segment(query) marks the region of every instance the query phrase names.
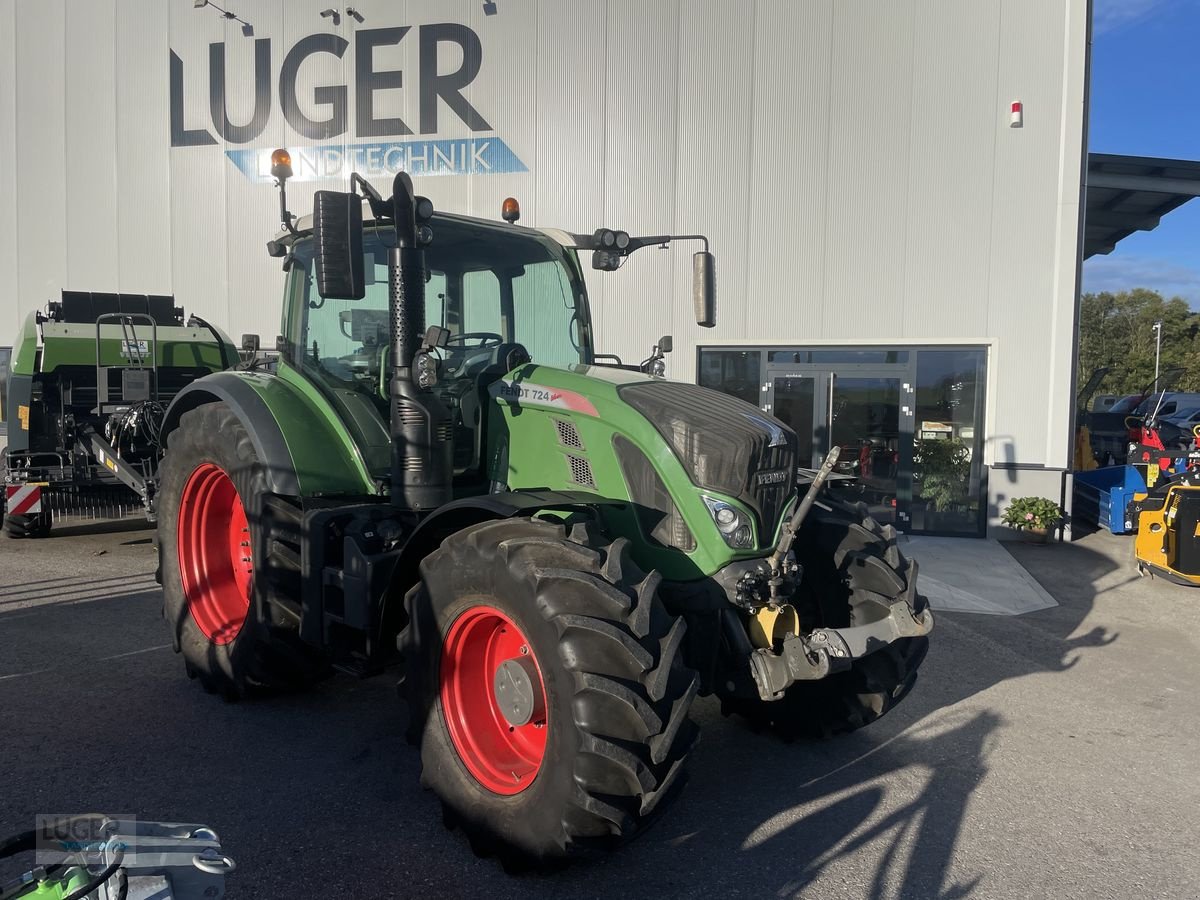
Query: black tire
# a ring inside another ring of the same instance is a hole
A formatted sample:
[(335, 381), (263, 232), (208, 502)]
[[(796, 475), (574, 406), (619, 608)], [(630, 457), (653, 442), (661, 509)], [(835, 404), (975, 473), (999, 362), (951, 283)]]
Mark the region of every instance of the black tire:
[(48, 537), (52, 528), (52, 515), (49, 511), (30, 515), (5, 515), (3, 523), (3, 530), (8, 537), (16, 539), (28, 538), (37, 539)]
[[(447, 823), (463, 828), (477, 854), (498, 856), (509, 869), (543, 865), (614, 846), (640, 833), (682, 786), (683, 764), (699, 733), (687, 714), (699, 686), (697, 674), (683, 665), (680, 649), (685, 623), (667, 612), (657, 594), (659, 574), (644, 575), (630, 560), (626, 539), (608, 540), (583, 524), (571, 527), (529, 518), (482, 523), (452, 535), (421, 564), (421, 582), (407, 596), (409, 623), (398, 641), (408, 672), (401, 688), (410, 708), (410, 741), (421, 743), (422, 783), (440, 797)], [(457, 618), (480, 606), (497, 608), (514, 622), (532, 649), (545, 685), (548, 732), (540, 768), (522, 792), (505, 796), (488, 789), (469, 772), (446, 728), (439, 683), (444, 639)]]
[[(176, 430), (169, 435), (169, 448), (160, 467), (157, 511), (164, 603), (162, 612), (171, 629), (176, 652), (182, 653), (188, 675), (199, 680), (205, 689), (234, 700), (253, 690), (290, 690), (308, 686), (327, 669), (321, 654), (300, 640), (298, 629), (300, 612), (299, 507), (285, 499), (269, 495), (265, 468), (258, 458), (248, 431), (227, 404), (214, 402), (184, 413)], [(253, 570), (245, 619), (235, 636), (226, 643), (215, 642), (197, 623), (181, 572), (178, 535), (182, 496), (192, 474), (214, 465), (230, 479), (246, 513)]]
[[(812, 510), (796, 540), (795, 553), (804, 570), (797, 606), (804, 628), (852, 626), (856, 604), (870, 598), (892, 601), (905, 597), (916, 614), (927, 608), (927, 600), (916, 592), (916, 567), (899, 551), (894, 528), (881, 526), (868, 514), (865, 505), (852, 505), (825, 498)], [(855, 662), (850, 670), (816, 681), (794, 683), (781, 699), (770, 702), (739, 697), (722, 699), (722, 712), (743, 715), (754, 727), (769, 728), (785, 739), (830, 737), (862, 728), (894, 709), (911, 691), (928, 649), (928, 637), (904, 638)]]

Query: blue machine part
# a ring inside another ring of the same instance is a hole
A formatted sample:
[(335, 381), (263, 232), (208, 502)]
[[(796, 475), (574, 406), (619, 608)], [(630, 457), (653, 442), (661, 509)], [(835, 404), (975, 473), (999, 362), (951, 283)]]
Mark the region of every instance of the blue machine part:
[(1117, 534), (1129, 533), (1136, 530), (1136, 523), (1126, 521), (1125, 509), (1136, 493), (1144, 493), (1148, 490), (1145, 480), (1136, 467), (1127, 465), (1105, 467), (1089, 471), (1075, 473), (1072, 517), (1077, 520), (1091, 523)]

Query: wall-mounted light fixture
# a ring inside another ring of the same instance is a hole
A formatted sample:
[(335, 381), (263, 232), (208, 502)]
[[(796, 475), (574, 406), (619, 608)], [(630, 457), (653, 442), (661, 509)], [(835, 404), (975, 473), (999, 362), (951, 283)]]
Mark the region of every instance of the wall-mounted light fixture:
[(252, 24), (242, 19), (236, 14), (230, 11), (223, 9), (210, 0), (194, 0), (193, 5), (194, 9), (200, 9), (207, 6), (211, 7), (215, 10), (225, 19), (239, 22), (242, 26), (241, 30), (243, 35), (247, 37), (254, 37), (254, 30)]

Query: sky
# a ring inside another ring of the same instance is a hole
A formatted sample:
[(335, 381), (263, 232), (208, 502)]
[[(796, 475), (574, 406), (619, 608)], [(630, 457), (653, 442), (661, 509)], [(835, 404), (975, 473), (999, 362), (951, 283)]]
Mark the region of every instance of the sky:
[[(1200, 0), (1093, 0), (1093, 41), (1091, 63), (1089, 152), (1200, 160)], [(1200, 197), (1164, 217), (1155, 231), (1131, 234), (1108, 256), (1095, 256), (1084, 263), (1083, 288), (1085, 292), (1124, 290), (1137, 287), (1153, 288), (1168, 297), (1182, 296), (1200, 311)]]

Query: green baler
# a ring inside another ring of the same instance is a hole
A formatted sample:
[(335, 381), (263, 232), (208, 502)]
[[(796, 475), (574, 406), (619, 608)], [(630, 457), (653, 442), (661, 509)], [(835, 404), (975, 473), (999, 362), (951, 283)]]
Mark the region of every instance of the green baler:
[(7, 446), (3, 453), (5, 511), (4, 530), (11, 537), (44, 537), (56, 517), (114, 517), (142, 508), (152, 517), (156, 469), (159, 457), (158, 430), (167, 405), (185, 386), (199, 377), (237, 365), (239, 351), (223, 333), (195, 317), (188, 321), (170, 296), (62, 291), (61, 300), (49, 304), (46, 312), (31, 312), (25, 320), (12, 353), (6, 387)]
[[(363, 194), (318, 191), (312, 220), (294, 220), (280, 199), (286, 230), (267, 246), (284, 266), (283, 351), (275, 373), (221, 372), (196, 380), (177, 395), (165, 418), (158, 511), (164, 611), (189, 675), (225, 697), (312, 684), (332, 666), (367, 676), (401, 662), (411, 741), (420, 745), (424, 780), (476, 848), (510, 863), (554, 860), (613, 845), (640, 832), (676, 793), (697, 729), (688, 712), (696, 695), (717, 694), (724, 709), (790, 736), (849, 731), (879, 718), (908, 694), (925, 654), (933, 617), (916, 589), (917, 566), (899, 553), (894, 530), (820, 490), (834, 460), (815, 475), (798, 469), (798, 438), (784, 423), (730, 396), (653, 375), (655, 356), (640, 367), (599, 364), (578, 252), (591, 251), (593, 268), (615, 270), (637, 249), (698, 236), (635, 237), (605, 228), (588, 235), (519, 227), (515, 202), (505, 201), (505, 224), (436, 212), (401, 173), (386, 200), (354, 175)], [(694, 259), (697, 322), (713, 325), (715, 286), (708, 244)], [(274, 171), (282, 192), (291, 168), (278, 151)]]

